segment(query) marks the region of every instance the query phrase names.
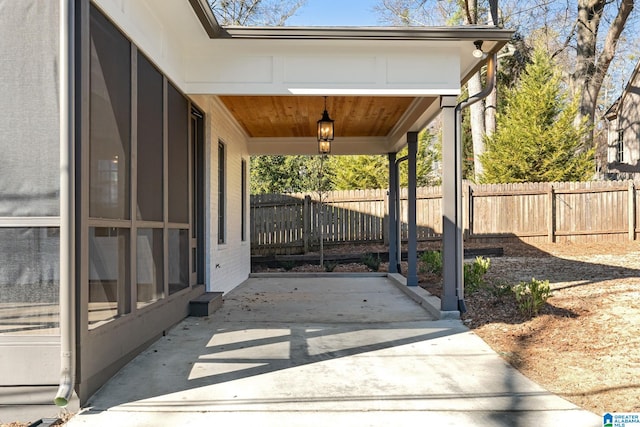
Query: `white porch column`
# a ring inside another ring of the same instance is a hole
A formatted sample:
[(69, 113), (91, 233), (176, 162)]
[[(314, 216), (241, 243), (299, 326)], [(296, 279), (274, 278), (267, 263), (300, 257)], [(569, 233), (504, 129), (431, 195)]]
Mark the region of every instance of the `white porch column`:
[(443, 96), (440, 101), (442, 112), (442, 158), (443, 162), (442, 195), (443, 241), (443, 294), (441, 300), (441, 311), (455, 311), (459, 309), (457, 289), (462, 289), (463, 283), (462, 198), (462, 145), (458, 133), (456, 116), (457, 112), (457, 98), (453, 96)]

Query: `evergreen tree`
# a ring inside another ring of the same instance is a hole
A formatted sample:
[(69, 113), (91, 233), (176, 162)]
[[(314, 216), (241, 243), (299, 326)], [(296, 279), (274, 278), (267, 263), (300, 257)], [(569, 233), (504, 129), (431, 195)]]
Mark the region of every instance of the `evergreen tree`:
[(584, 137), (589, 130), (585, 122), (577, 128), (572, 125), (578, 109), (577, 102), (569, 103), (562, 89), (559, 72), (549, 56), (538, 48), (533, 54), (531, 63), (527, 65), (516, 87), (506, 90), (504, 110), (498, 113), (496, 134), (486, 140), (486, 151), (482, 158), (482, 163), (485, 169), (481, 181), (487, 183), (577, 181), (588, 180), (593, 172), (593, 150), (583, 148)]
[[(320, 175), (322, 173), (322, 191), (388, 188), (388, 158), (384, 155), (368, 155), (326, 156), (321, 168), (321, 156), (281, 155), (251, 156), (250, 166), (251, 172), (251, 194), (307, 192), (318, 192)], [(434, 164), (439, 158), (441, 151), (433, 135), (426, 129), (419, 134), (417, 157), (417, 186), (437, 185), (441, 182), (437, 171), (433, 170)], [(403, 187), (408, 186), (407, 163), (402, 161), (400, 169), (400, 182)], [(397, 154), (398, 159), (408, 153), (406, 147)]]
[(333, 183), (336, 190), (365, 189), (371, 189), (386, 188), (388, 185), (388, 161), (386, 156), (378, 155), (351, 155), (347, 156), (334, 156), (330, 158), (332, 168), (335, 172)]
[[(383, 155), (353, 155), (345, 156), (330, 157), (330, 168), (334, 175), (333, 183), (336, 190), (364, 189), (375, 189), (388, 188), (388, 157)], [(417, 186), (424, 186), (440, 184), (440, 178), (433, 169), (434, 162), (438, 160), (440, 153), (439, 147), (434, 146), (435, 137), (426, 129), (419, 134), (416, 161), (417, 165)], [(404, 187), (408, 186), (408, 162), (402, 162), (400, 166), (400, 185)], [(397, 154), (397, 159), (407, 155), (408, 150), (406, 147)]]
[[(284, 155), (264, 155), (251, 157), (250, 163), (251, 175), (251, 194), (276, 193), (309, 192), (317, 190), (320, 170), (320, 156)], [(325, 162), (323, 169), (324, 181), (331, 182), (333, 177), (331, 165)], [(325, 190), (331, 189), (325, 184)]]
[[(441, 159), (441, 144), (436, 141), (435, 135), (431, 133), (428, 128), (418, 134), (418, 143), (416, 159), (416, 179), (418, 187), (423, 186), (439, 185), (441, 181), (440, 172), (434, 169), (434, 163)], [(408, 187), (408, 166), (407, 162), (402, 162), (400, 168), (400, 183), (401, 187)], [(409, 152), (406, 146), (397, 154), (397, 158), (405, 156)]]

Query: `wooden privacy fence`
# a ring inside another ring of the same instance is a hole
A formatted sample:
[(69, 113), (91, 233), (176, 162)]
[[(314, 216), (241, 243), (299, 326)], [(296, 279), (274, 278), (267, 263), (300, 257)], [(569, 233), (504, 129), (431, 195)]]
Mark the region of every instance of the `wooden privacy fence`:
[[(638, 218), (636, 184), (632, 181), (596, 181), (573, 183), (530, 183), (475, 185), (467, 183), (463, 184), (463, 216), (465, 240), (493, 242), (516, 239), (531, 243), (544, 241), (549, 242), (619, 241), (636, 239)], [(317, 194), (272, 194), (251, 196), (251, 246), (253, 255), (306, 253), (317, 249), (322, 235), (325, 245), (345, 244), (388, 243), (388, 190), (350, 190), (324, 193), (321, 204)], [(441, 240), (442, 226), (441, 205), (442, 199), (441, 186), (417, 188), (417, 241)], [(401, 233), (403, 240), (407, 240), (407, 192), (404, 188), (400, 198)]]

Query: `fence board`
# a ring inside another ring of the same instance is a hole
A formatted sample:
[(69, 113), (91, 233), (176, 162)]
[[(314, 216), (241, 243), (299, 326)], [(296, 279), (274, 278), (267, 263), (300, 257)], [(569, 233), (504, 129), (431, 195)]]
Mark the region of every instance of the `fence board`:
[[(637, 186), (631, 181), (605, 181), (580, 183), (533, 183), (465, 185), (463, 209), (466, 239), (481, 241), (515, 238), (533, 243), (548, 241), (565, 242), (634, 240), (638, 234), (636, 226), (640, 221)], [(381, 243), (388, 241), (388, 225), (385, 217), (388, 211), (386, 190), (350, 190), (324, 193), (321, 204), (319, 194), (251, 195), (251, 246), (254, 254), (286, 254), (318, 249), (321, 229), (326, 244), (343, 244)], [(417, 189), (417, 240), (422, 241), (441, 239), (442, 230), (442, 200), (441, 187), (423, 187)], [(401, 238), (408, 239), (407, 214), (407, 189), (401, 189), (400, 196)]]

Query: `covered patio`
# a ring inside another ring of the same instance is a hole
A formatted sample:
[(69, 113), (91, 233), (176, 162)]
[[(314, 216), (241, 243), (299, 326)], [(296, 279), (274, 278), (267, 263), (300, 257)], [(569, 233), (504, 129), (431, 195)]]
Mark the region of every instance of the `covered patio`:
[(187, 318), (125, 367), (91, 398), (86, 409), (68, 422), (68, 427), (76, 427), (228, 424), (232, 425), (291, 426), (361, 425), (382, 426), (424, 424), (426, 419), (430, 425), (508, 426), (533, 427), (560, 425), (598, 426), (600, 418), (545, 390), (519, 373), (457, 320), (436, 320), (410, 299), (384, 275), (280, 276), (274, 274), (251, 278), (228, 294), (224, 306), (209, 318)]
[[(42, 316), (35, 304), (54, 302), (60, 310), (48, 308), (45, 335), (20, 332), (0, 337), (9, 359), (1, 373), (3, 387), (31, 385), (39, 389), (60, 383), (56, 403), (64, 407), (75, 392), (82, 404), (126, 363), (188, 315), (189, 301), (208, 291), (228, 293), (248, 279), (250, 271), (250, 243), (247, 239), (249, 156), (261, 154), (318, 154), (316, 124), (325, 106), (336, 123), (331, 155), (376, 154), (389, 157), (389, 206), (397, 200), (397, 152), (409, 146), (409, 265), (407, 285), (416, 287), (415, 195), (417, 134), (440, 114), (442, 118), (445, 287), (440, 311), (456, 313), (463, 308), (460, 169), (462, 143), (457, 135), (459, 113), (466, 103), (457, 102), (464, 82), (488, 61), (488, 86), (492, 82), (494, 57), (513, 32), (491, 26), (424, 28), (236, 28), (219, 26), (205, 0), (182, 0), (155, 2), (148, 0), (32, 0), (28, 2), (4, 2), (8, 22), (21, 15), (29, 25), (29, 36), (7, 26), (3, 33), (15, 61), (4, 63), (12, 74), (11, 95), (24, 105), (17, 109), (7, 103), (6, 111), (32, 111), (39, 117), (45, 101), (50, 104), (49, 119), (37, 131), (25, 120), (6, 120), (6, 128), (19, 127), (18, 143), (6, 144), (7, 154), (16, 155), (15, 172), (30, 167), (39, 179), (29, 191), (40, 188), (40, 182), (55, 183), (47, 193), (47, 209), (24, 213), (19, 203), (13, 203), (1, 222), (10, 237), (29, 227), (29, 233), (16, 251), (16, 275), (5, 274), (6, 285), (24, 290), (43, 288), (47, 293), (27, 292), (30, 313)], [(32, 269), (24, 254), (46, 260), (21, 283), (13, 277)], [(9, 186), (20, 197), (30, 196), (18, 179)], [(32, 154), (45, 151), (48, 157), (34, 167)], [(399, 245), (391, 237), (390, 258), (398, 257)], [(33, 82), (23, 70), (39, 71)], [(45, 239), (48, 245), (30, 245)], [(17, 362), (26, 369), (11, 369)]]
[[(185, 54), (192, 66), (186, 74), (185, 89), (197, 103), (213, 97), (221, 104), (244, 135), (250, 155), (315, 155), (319, 150), (315, 124), (325, 108), (335, 122), (335, 138), (331, 143), (331, 155), (372, 154), (388, 156), (389, 169), (389, 247), (390, 273), (397, 273), (401, 251), (399, 235), (399, 163), (406, 160), (409, 166), (408, 257), (407, 286), (417, 286), (416, 197), (416, 157), (418, 133), (440, 115), (442, 124), (443, 190), (443, 224), (444, 286), (441, 310), (445, 312), (464, 311), (462, 227), (462, 144), (459, 132), (462, 109), (487, 95), (493, 86), (495, 77), (495, 55), (510, 39), (513, 32), (493, 26), (439, 27), (277, 28), (221, 27), (204, 0), (189, 0), (201, 23), (200, 34), (189, 34), (190, 40), (198, 39)], [(478, 70), (487, 64), (486, 90), (463, 101), (458, 99), (463, 84)], [(408, 145), (408, 156), (399, 160), (396, 153)], [(209, 40), (202, 40), (203, 30)]]

